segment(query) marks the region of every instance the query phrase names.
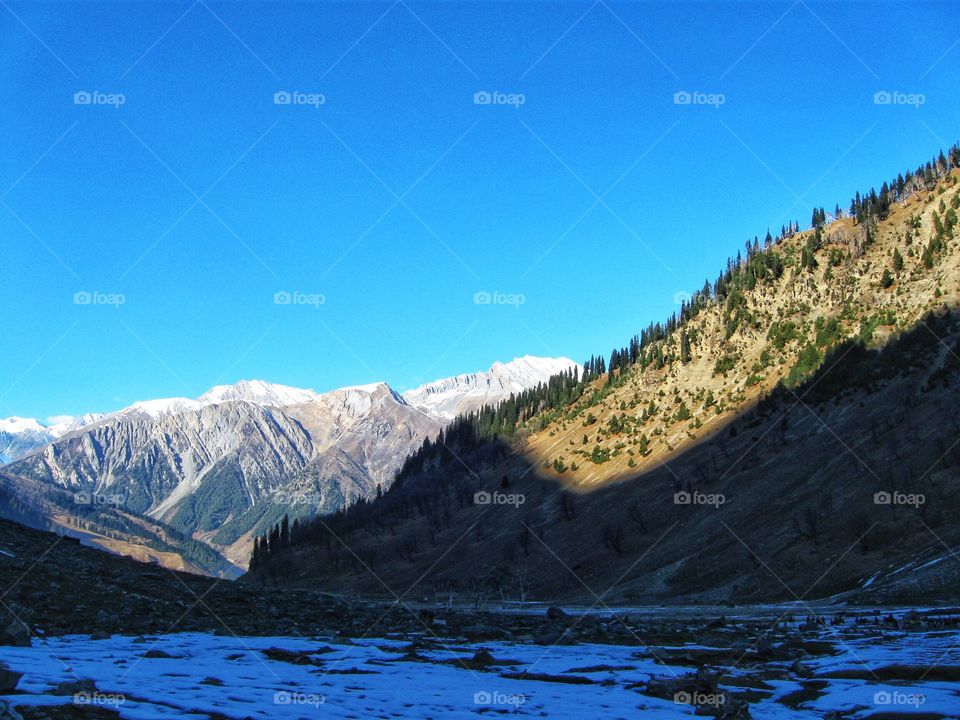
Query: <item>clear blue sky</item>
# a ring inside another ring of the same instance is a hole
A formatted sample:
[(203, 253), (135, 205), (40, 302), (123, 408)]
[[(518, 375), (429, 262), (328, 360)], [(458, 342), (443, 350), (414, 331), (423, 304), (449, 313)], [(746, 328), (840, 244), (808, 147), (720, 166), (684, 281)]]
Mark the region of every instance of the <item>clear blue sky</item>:
[[(38, 416), (112, 409), (141, 398), (199, 394), (211, 385), (253, 377), (320, 390), (383, 379), (400, 389), (528, 353), (583, 358), (622, 342), (646, 324), (675, 310), (674, 295), (711, 279), (747, 238), (796, 219), (806, 226), (813, 205), (827, 206), (923, 160), (959, 137), (960, 9), (956, 3), (508, 3), (272, 3), (4, 2), (0, 4), (0, 124), (5, 144), (0, 163), (3, 350), (0, 354), (0, 415)], [(923, 105), (876, 105), (875, 92), (922, 93)], [(323, 105), (273, 103), (277, 91), (323, 94)], [(674, 103), (681, 91), (723, 94), (722, 106)], [(78, 91), (123, 94), (123, 105), (74, 103)], [(474, 104), (478, 91), (523, 94), (523, 104)], [(323, 305), (274, 304), (277, 292), (323, 295)], [(474, 303), (480, 290), (524, 296), (522, 305)], [(92, 304), (76, 304), (75, 292), (101, 292)], [(110, 294), (123, 294), (122, 306), (103, 304)]]

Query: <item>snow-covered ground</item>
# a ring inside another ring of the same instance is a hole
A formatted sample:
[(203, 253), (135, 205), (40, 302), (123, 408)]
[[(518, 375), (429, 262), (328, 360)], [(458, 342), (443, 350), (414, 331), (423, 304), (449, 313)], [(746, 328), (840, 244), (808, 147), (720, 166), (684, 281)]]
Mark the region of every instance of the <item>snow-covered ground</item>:
[[(475, 718), (488, 713), (551, 718), (685, 718), (695, 714), (691, 705), (642, 693), (649, 678), (681, 675), (693, 668), (660, 665), (642, 648), (604, 645), (542, 646), (504, 642), (433, 646), (412, 657), (406, 654), (407, 641), (379, 639), (238, 638), (189, 633), (137, 640), (128, 636), (95, 641), (83, 636), (49, 639), (28, 648), (0, 647), (0, 659), (23, 675), (17, 693), (2, 698), (14, 706), (93, 702), (117, 710), (122, 718), (205, 718), (212, 715), (233, 718)], [(806, 662), (816, 688), (802, 703), (781, 701), (805, 688), (802, 681), (770, 663), (766, 688), (749, 704), (753, 718), (784, 720), (823, 717), (840, 710), (845, 718), (860, 719), (884, 712), (960, 718), (960, 684), (925, 678), (913, 682), (823, 678), (822, 674), (847, 670), (869, 672), (889, 665), (960, 666), (960, 631), (932, 633), (885, 633), (882, 637), (851, 639), (837, 644), (837, 654)], [(50, 693), (57, 684), (91, 677), (96, 683), (97, 693), (67, 697)], [(729, 668), (720, 686), (740, 693), (748, 677), (756, 678), (756, 668)], [(463, 667), (457, 660), (469, 660), (479, 650), (487, 650), (497, 662), (482, 669)], [(305, 654), (298, 663), (268, 657), (270, 647)], [(546, 676), (539, 679), (511, 679), (503, 675), (525, 672)], [(143, 657), (146, 651), (161, 652), (172, 657)], [(582, 680), (561, 683), (563, 676)]]

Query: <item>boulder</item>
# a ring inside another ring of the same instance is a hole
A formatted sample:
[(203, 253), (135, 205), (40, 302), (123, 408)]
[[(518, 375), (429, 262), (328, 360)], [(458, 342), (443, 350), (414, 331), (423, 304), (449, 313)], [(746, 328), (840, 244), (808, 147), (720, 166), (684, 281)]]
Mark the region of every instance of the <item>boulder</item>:
[(23, 674), (9, 669), (4, 665), (0, 663), (0, 694), (7, 694), (12, 692), (16, 689), (17, 685)]
[(20, 647), (31, 647), (31, 633), (28, 627), (24, 623), (17, 619), (13, 619), (0, 633), (0, 645)]
[(61, 696), (72, 696), (80, 694), (88, 695), (92, 695), (99, 692), (94, 680), (86, 678), (79, 678), (81, 679), (69, 680), (60, 682), (51, 692), (51, 694)]
[(178, 657), (160, 649), (150, 649), (143, 653), (142, 657), (148, 659), (179, 659)]

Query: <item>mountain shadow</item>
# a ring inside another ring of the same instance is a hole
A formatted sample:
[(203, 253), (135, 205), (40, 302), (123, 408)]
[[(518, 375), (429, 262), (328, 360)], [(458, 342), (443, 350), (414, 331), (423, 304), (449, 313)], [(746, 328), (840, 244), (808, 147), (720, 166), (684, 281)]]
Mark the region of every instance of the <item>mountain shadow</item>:
[(561, 599), (588, 603), (717, 602), (743, 603), (811, 599), (840, 595), (863, 602), (943, 601), (960, 590), (960, 564), (950, 550), (960, 544), (958, 473), (960, 461), (960, 317), (955, 311), (930, 315), (877, 350), (849, 340), (836, 346), (806, 380), (791, 388), (781, 384), (716, 432), (653, 470), (590, 489), (548, 476), (505, 441), (481, 439), (468, 420), (451, 426), (440, 443), (428, 443), (404, 465), (394, 485), (379, 497), (335, 514), (276, 528), (258, 543), (247, 582), (304, 587), (354, 595), (467, 602)]

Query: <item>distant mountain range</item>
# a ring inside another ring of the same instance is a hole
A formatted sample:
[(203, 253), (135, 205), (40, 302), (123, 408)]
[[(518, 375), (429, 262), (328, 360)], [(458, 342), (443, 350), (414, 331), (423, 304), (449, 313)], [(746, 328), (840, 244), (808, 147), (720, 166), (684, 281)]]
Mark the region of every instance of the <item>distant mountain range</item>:
[[(167, 398), (138, 402), (118, 411), (64, 419), (47, 427), (34, 419), (10, 418), (0, 421), (0, 449), (3, 453), (5, 487), (13, 494), (23, 487), (20, 511), (15, 519), (33, 519), (36, 526), (67, 528), (111, 536), (111, 542), (93, 543), (122, 552), (131, 544), (156, 544), (151, 537), (129, 537), (129, 517), (162, 524), (171, 534), (204, 543), (238, 567), (245, 567), (254, 535), (286, 514), (296, 517), (331, 512), (388, 487), (404, 459), (456, 415), (505, 399), (575, 365), (571, 360), (527, 356), (495, 365), (489, 370), (433, 382), (401, 395), (382, 382), (321, 393), (254, 380), (216, 386), (197, 398)], [(179, 559), (173, 564), (213, 571), (209, 563)], [(166, 538), (164, 552), (177, 545)], [(119, 521), (117, 512), (129, 515)]]

